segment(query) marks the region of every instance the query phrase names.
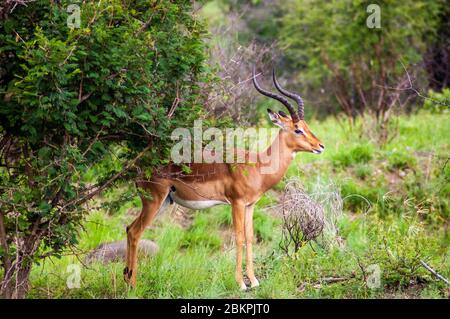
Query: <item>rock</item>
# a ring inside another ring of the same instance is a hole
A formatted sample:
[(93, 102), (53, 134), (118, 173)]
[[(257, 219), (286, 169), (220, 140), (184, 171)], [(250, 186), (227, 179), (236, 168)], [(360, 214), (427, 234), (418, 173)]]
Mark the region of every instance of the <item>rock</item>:
[[(127, 240), (122, 240), (113, 242), (101, 244), (91, 251), (87, 257), (86, 260), (87, 263), (97, 262), (106, 263), (121, 261), (125, 261), (126, 256)], [(150, 257), (155, 255), (159, 249), (157, 244), (150, 240), (143, 239), (139, 241), (138, 251), (140, 255), (146, 257)]]

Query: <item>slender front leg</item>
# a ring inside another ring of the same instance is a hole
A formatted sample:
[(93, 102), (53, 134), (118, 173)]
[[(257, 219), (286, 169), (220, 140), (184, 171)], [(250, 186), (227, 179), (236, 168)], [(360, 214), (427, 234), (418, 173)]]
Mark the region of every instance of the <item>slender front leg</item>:
[(253, 256), (252, 252), (253, 234), (253, 219), (254, 203), (245, 208), (245, 230), (246, 252), (246, 267), (247, 275), (251, 283), (251, 288), (259, 286), (259, 282), (255, 276), (253, 266)]
[(124, 280), (135, 288), (136, 282), (137, 269), (138, 263), (137, 264), (138, 244), (141, 236), (147, 226), (149, 225), (156, 215), (168, 193), (168, 189), (163, 188), (159, 189), (155, 188), (152, 194), (153, 199), (149, 200), (143, 197), (142, 198), (142, 203), (143, 205), (141, 214), (137, 217), (131, 225), (127, 227), (127, 254), (126, 267), (124, 270)]
[(242, 291), (247, 289), (243, 279), (242, 268), (242, 258), (244, 239), (244, 224), (245, 208), (245, 204), (241, 202), (237, 201), (232, 203), (232, 213), (234, 230), (235, 234), (236, 246), (236, 265), (235, 278)]

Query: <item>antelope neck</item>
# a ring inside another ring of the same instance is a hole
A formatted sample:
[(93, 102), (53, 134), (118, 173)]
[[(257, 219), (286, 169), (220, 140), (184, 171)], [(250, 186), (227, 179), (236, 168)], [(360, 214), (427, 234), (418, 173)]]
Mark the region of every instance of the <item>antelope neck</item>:
[[(263, 176), (264, 184), (267, 185), (267, 189), (271, 188), (281, 180), (285, 174), (293, 158), (294, 150), (287, 145), (286, 138), (288, 133), (282, 130), (280, 130), (272, 144), (268, 148), (265, 153), (272, 157), (272, 153), (279, 154), (274, 156), (269, 164), (261, 163), (260, 165), (264, 166), (271, 165), (278, 165), (276, 166), (271, 166), (277, 168), (273, 174), (264, 174)], [(273, 161), (277, 161), (279, 163), (273, 163)], [(257, 157), (260, 158), (260, 156)]]

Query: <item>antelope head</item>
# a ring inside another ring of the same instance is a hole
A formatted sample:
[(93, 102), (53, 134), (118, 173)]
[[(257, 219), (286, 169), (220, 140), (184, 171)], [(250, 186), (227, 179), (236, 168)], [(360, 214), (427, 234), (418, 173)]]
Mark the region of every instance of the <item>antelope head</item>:
[(267, 110), (271, 121), (282, 129), (282, 135), (286, 142), (287, 146), (295, 152), (311, 152), (315, 154), (319, 154), (323, 152), (324, 146), (316, 136), (312, 133), (304, 119), (304, 104), (300, 95), (287, 91), (281, 87), (276, 78), (275, 69), (273, 71), (273, 81), (276, 88), (281, 94), (292, 99), (297, 103), (298, 107), (297, 112), (285, 97), (265, 90), (261, 88), (256, 79), (256, 74), (255, 67), (253, 67), (253, 82), (256, 89), (259, 93), (274, 99), (282, 103), (287, 108), (289, 115), (281, 111), (277, 113), (269, 109)]

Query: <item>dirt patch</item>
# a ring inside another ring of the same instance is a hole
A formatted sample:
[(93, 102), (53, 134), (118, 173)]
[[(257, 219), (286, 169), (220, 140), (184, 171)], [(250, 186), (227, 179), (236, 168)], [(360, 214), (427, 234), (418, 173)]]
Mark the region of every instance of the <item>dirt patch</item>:
[(401, 289), (387, 288), (383, 297), (383, 298), (388, 299), (420, 299), (421, 297), (421, 291), (426, 287), (426, 283), (420, 283), (412, 282), (408, 287)]

